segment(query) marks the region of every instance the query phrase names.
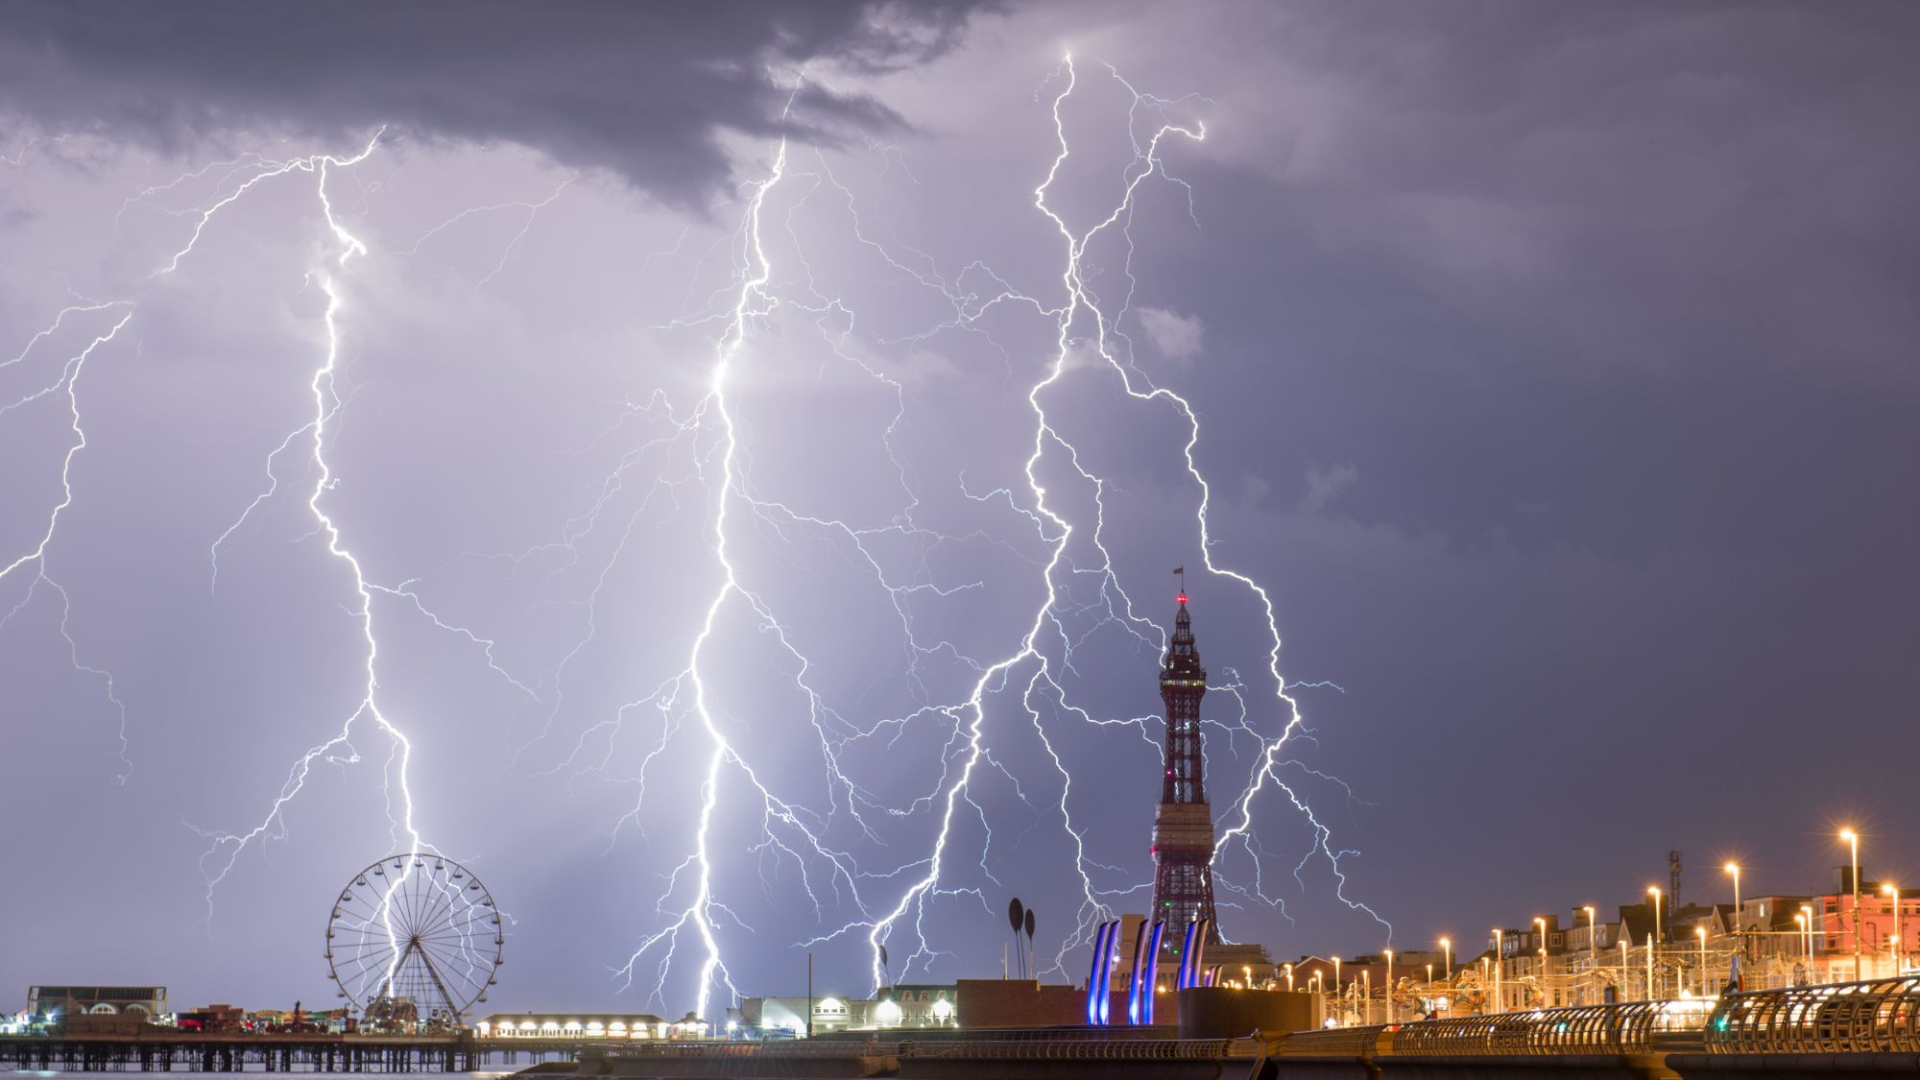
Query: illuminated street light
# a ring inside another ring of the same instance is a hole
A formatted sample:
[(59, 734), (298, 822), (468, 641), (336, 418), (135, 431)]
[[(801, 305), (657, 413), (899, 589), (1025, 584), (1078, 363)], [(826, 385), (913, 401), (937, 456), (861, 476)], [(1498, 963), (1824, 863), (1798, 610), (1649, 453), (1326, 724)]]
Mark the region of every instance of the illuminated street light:
[(1734, 931), (1736, 935), (1741, 935), (1742, 949), (1744, 954), (1744, 938), (1740, 880), (1741, 869), (1736, 863), (1729, 861), (1722, 869), (1732, 876), (1734, 895)]
[(1294, 968), (1292, 963), (1288, 963), (1284, 965), (1289, 992), (1293, 992), (1295, 988)]
[(1713, 996), (1709, 989), (1707, 971), (1707, 929), (1703, 926), (1695, 928), (1699, 942), (1701, 968), (1700, 975), (1701, 996), (1705, 998)]
[(1581, 909), (1587, 914), (1589, 921), (1590, 959), (1596, 971), (1598, 970), (1598, 938), (1596, 916), (1596, 909), (1592, 906), (1585, 906)]
[(1386, 1016), (1388, 1024), (1393, 1022), (1392, 1009), (1393, 981), (1392, 977), (1393, 949), (1384, 949), (1386, 963), (1383, 984), (1383, 1012)]
[(1883, 884), (1882, 891), (1892, 898), (1893, 930), (1890, 942), (1890, 948), (1894, 964), (1894, 973), (1897, 977), (1903, 969), (1899, 945), (1901, 933), (1901, 914), (1899, 889), (1892, 883)]
[(1547, 977), (1547, 923), (1543, 917), (1534, 917), (1533, 922), (1539, 929), (1539, 943), (1538, 950), (1540, 957), (1539, 977), (1543, 980)]
[(1853, 932), (1854, 980), (1864, 979), (1861, 968), (1860, 921), (1859, 835), (1852, 829), (1847, 828), (1840, 831), (1840, 838), (1849, 843), (1851, 854), (1851, 881), (1854, 901), (1853, 912)]
[(1496, 946), (1494, 951), (1493, 986), (1494, 996), (1500, 1012), (1505, 1012), (1504, 1000), (1501, 994), (1501, 976), (1504, 965), (1503, 930), (1495, 927), (1493, 931)]
[(1441, 937), (1439, 941), (1443, 948), (1443, 953), (1445, 960), (1445, 974), (1447, 982), (1450, 984), (1451, 980), (1451, 953), (1452, 943), (1450, 937)]

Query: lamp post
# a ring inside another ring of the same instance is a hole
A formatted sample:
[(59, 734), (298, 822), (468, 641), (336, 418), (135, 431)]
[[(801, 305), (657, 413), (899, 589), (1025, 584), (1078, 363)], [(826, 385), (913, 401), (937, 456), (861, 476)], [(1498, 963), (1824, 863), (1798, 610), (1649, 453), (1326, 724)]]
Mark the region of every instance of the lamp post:
[(1388, 1024), (1393, 1023), (1392, 1004), (1393, 982), (1392, 974), (1393, 958), (1393, 949), (1384, 949), (1385, 967), (1383, 983), (1383, 1013)]
[(1815, 920), (1813, 908), (1809, 905), (1802, 904), (1799, 909), (1804, 916), (1805, 930), (1805, 954), (1807, 961), (1809, 978), (1812, 979), (1812, 966), (1815, 954), (1814, 942), (1815, 938)]
[[(1540, 987), (1545, 988), (1548, 981), (1548, 921), (1534, 914), (1534, 926), (1540, 927)], [(1546, 992), (1542, 991), (1542, 1001), (1546, 1001)]]
[(1624, 994), (1630, 966), (1629, 947), (1626, 937), (1622, 935), (1617, 942), (1620, 952), (1620, 960), (1621, 972), (1619, 981), (1620, 993)]
[(1795, 914), (1794, 920), (1798, 926), (1797, 935), (1799, 939), (1797, 951), (1808, 960), (1808, 977), (1811, 978), (1810, 948), (1809, 943), (1807, 916), (1803, 912)]
[(1499, 1013), (1505, 1011), (1505, 1005), (1501, 990), (1501, 978), (1504, 965), (1503, 930), (1495, 927), (1493, 931), (1495, 941), (1493, 977), (1493, 990)]
[(1442, 937), (1439, 942), (1442, 946), (1445, 963), (1445, 977), (1447, 982), (1451, 984), (1451, 941), (1449, 937)]
[(1851, 882), (1854, 902), (1853, 909), (1853, 932), (1854, 980), (1864, 979), (1861, 968), (1860, 917), (1859, 839), (1858, 835), (1851, 827), (1840, 831), (1840, 838), (1848, 842), (1851, 853)]
[(1709, 991), (1709, 987), (1707, 971), (1707, 929), (1703, 926), (1696, 928), (1700, 953), (1700, 986), (1701, 996), (1705, 998), (1713, 996)]
[(1285, 976), (1287, 980), (1288, 988), (1289, 992), (1293, 992), (1295, 988), (1294, 968), (1290, 962), (1285, 965)]
[(1340, 968), (1342, 962), (1340, 957), (1334, 955), (1331, 959), (1333, 967), (1333, 972), (1332, 991), (1337, 998), (1341, 991)]
[(1724, 871), (1732, 876), (1734, 895), (1734, 924), (1733, 929), (1736, 934), (1741, 936), (1742, 952), (1745, 953), (1743, 922), (1743, 912), (1741, 904), (1740, 867), (1735, 863), (1730, 861), (1723, 867)]
[(1894, 965), (1894, 974), (1897, 978), (1901, 974), (1902, 968), (1900, 949), (1901, 925), (1900, 895), (1897, 885), (1889, 883), (1883, 885), (1882, 891), (1891, 897), (1893, 920), (1892, 935), (1890, 941), (1890, 949)]
[(1649, 886), (1647, 890), (1652, 899), (1653, 925), (1653, 936), (1650, 943), (1647, 961), (1647, 1000), (1654, 1000), (1654, 979), (1655, 955), (1661, 940), (1660, 908), (1661, 892), (1658, 886)]
[(1597, 971), (1598, 938), (1596, 917), (1597, 913), (1594, 906), (1585, 906), (1581, 909), (1588, 915), (1589, 924), (1590, 960)]

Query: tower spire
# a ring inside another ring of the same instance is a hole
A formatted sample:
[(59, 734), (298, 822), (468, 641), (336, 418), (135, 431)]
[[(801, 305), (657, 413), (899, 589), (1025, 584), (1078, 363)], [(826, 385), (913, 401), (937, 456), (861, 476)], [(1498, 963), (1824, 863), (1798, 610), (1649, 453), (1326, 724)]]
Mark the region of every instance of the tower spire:
[(1209, 944), (1219, 942), (1210, 867), (1214, 844), (1214, 828), (1205, 793), (1200, 704), (1206, 689), (1206, 673), (1200, 662), (1184, 590), (1180, 593), (1175, 625), (1158, 679), (1166, 717), (1166, 744), (1162, 795), (1155, 819), (1153, 849), (1155, 865), (1152, 915), (1167, 922), (1168, 940), (1178, 940), (1189, 924), (1205, 919)]

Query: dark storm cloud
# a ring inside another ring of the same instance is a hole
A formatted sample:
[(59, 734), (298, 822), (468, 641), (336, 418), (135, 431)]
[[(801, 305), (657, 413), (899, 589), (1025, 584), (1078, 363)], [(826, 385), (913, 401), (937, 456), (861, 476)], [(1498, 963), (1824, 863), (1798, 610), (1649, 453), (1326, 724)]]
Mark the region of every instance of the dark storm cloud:
[[(323, 134), (357, 134), (379, 123), (424, 136), (521, 142), (576, 166), (608, 168), (669, 202), (698, 206), (729, 171), (719, 132), (769, 133), (779, 127), (796, 66), (821, 59), (848, 69), (870, 71), (923, 60), (948, 48), (978, 3), (962, 0), (906, 6), (847, 0), (802, 3), (568, 4), (471, 3), (458, 5), (373, 3), (269, 4), (224, 1), (192, 4), (111, 5), (34, 2), (9, 5), (0, 17), (0, 98), (49, 127), (86, 130), (170, 147), (224, 129), (265, 127)], [(839, 131), (899, 128), (904, 119), (874, 98), (812, 84), (803, 94), (795, 131), (830, 145)]]

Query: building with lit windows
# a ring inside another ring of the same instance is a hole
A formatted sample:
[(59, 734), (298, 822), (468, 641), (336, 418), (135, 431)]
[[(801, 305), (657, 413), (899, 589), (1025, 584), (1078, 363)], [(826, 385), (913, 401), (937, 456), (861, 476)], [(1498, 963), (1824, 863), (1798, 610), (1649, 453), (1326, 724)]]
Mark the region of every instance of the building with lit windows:
[(773, 1034), (803, 1036), (809, 1033), (809, 1010), (812, 1018), (812, 1034), (819, 1035), (851, 1030), (928, 1029), (958, 1026), (956, 988), (950, 984), (901, 984), (884, 989), (877, 998), (859, 998), (830, 994), (807, 997), (743, 997), (738, 1007), (729, 1011), (729, 1033), (738, 1035)]
[(26, 1013), (29, 1023), (38, 1025), (54, 1023), (73, 1015), (130, 1016), (156, 1022), (168, 1014), (167, 987), (158, 986), (46, 985), (29, 987)]
[(617, 1040), (666, 1039), (673, 1035), (673, 1023), (652, 1014), (525, 1013), (521, 1014), (495, 1014), (475, 1022), (474, 1030), (477, 1037), (493, 1039), (533, 1038), (604, 1038)]

